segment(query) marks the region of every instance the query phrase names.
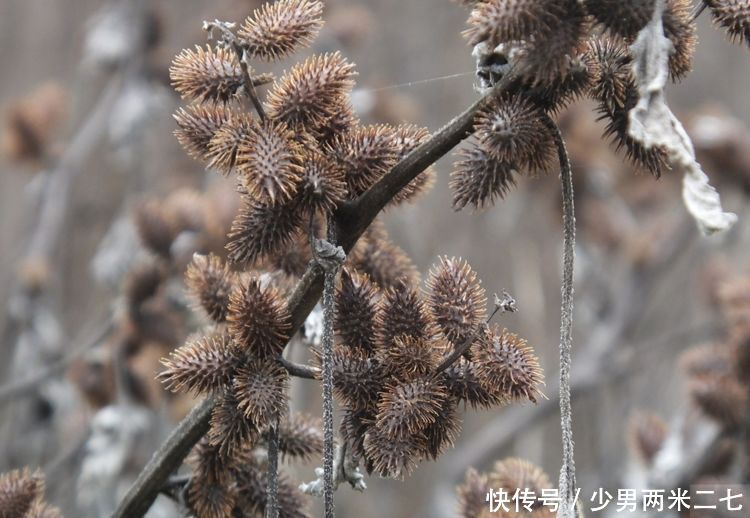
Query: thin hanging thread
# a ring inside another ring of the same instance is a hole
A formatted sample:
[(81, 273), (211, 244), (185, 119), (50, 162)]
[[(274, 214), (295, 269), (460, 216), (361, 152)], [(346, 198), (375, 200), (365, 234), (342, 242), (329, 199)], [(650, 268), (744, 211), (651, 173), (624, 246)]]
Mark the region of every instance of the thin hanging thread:
[(464, 72), (425, 79), (381, 87), (375, 88), (366, 88), (356, 89), (354, 93), (373, 93), (395, 89), (402, 88), (406, 88), (419, 85), (467, 76), (473, 76), (475, 72)]

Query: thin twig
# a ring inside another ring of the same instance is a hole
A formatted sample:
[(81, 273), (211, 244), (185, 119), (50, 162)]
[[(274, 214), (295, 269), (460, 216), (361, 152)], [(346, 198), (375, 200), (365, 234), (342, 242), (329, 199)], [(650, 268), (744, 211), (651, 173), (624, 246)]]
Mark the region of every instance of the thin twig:
[(573, 288), (574, 261), (575, 255), (575, 228), (574, 197), (571, 166), (563, 137), (558, 127), (550, 117), (545, 120), (553, 135), (557, 148), (561, 171), (564, 246), (563, 253), (563, 270), (560, 339), (560, 402), (563, 455), (559, 484), (560, 495), (562, 500), (558, 513), (559, 518), (574, 518), (576, 514), (575, 502), (576, 498), (576, 485), (572, 420), (571, 390), (570, 373), (572, 365)]
[[(377, 215), (395, 195), (418, 175), (448, 152), (470, 134), (473, 128), (475, 115), (491, 99), (505, 91), (513, 82), (509, 73), (490, 91), (407, 155), (367, 191), (356, 200), (337, 209), (332, 222), (336, 228), (339, 244), (348, 252)], [(208, 398), (177, 426), (141, 473), (120, 504), (114, 516), (133, 518), (143, 516), (153, 502), (160, 488), (170, 473), (176, 469), (192, 447), (208, 429), (210, 416), (214, 401)], [(299, 328), (317, 303), (323, 290), (323, 268), (313, 260), (298, 283), (287, 304), (292, 322), (292, 329)]]

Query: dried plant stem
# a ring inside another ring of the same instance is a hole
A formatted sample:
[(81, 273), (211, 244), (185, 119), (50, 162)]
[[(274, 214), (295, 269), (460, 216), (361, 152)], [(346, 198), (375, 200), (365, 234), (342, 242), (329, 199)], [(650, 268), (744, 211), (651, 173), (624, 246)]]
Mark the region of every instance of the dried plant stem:
[[(365, 230), (390, 200), (414, 178), (448, 152), (470, 134), (473, 128), (475, 116), (489, 100), (507, 90), (512, 82), (512, 74), (507, 74), (495, 87), (406, 156), (388, 173), (355, 201), (339, 208), (333, 218), (339, 244), (347, 251), (351, 249)], [(153, 502), (166, 479), (177, 468), (193, 446), (207, 430), (214, 401), (208, 398), (180, 423), (157, 451), (131, 487), (115, 513), (115, 517), (142, 517)], [(292, 319), (292, 329), (299, 328), (317, 303), (323, 290), (324, 269), (316, 262), (311, 262), (287, 303)]]
[(258, 97), (254, 82), (252, 78), (248, 64), (248, 59), (246, 51), (235, 41), (232, 42), (232, 46), (239, 62), (243, 75), (245, 85), (245, 89), (260, 119), (264, 120), (266, 116), (263, 106)]
[(267, 468), (267, 478), (268, 482), (267, 493), (266, 518), (279, 518), (278, 491), (278, 471), (279, 449), (279, 420), (278, 415), (274, 425), (270, 430), (268, 435)]
[(570, 374), (572, 365), (573, 286), (575, 247), (575, 228), (574, 197), (571, 167), (564, 140), (558, 126), (548, 117), (546, 123), (552, 131), (558, 152), (561, 172), (564, 246), (563, 253), (563, 267), (560, 338), (560, 402), (563, 455), (559, 481), (559, 487), (561, 502), (557, 516), (561, 518), (574, 518), (576, 514), (576, 485), (572, 421), (571, 388)]

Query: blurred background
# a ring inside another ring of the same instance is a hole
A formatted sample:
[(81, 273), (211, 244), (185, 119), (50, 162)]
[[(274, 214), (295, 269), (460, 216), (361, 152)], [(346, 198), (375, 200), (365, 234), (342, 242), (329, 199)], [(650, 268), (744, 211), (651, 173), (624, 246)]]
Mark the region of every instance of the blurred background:
[[(46, 475), (47, 500), (69, 516), (106, 516), (163, 438), (194, 402), (187, 398), (167, 397), (153, 377), (160, 369), (158, 359), (182, 343), (191, 330), (190, 311), (185, 309), (181, 270), (194, 251), (213, 247), (237, 209), (233, 181), (209, 172), (186, 155), (174, 138), (172, 114), (180, 102), (169, 86), (168, 66), (179, 50), (205, 43), (202, 20), (242, 20), (261, 3), (253, 0), (0, 0), (0, 92), (2, 153), (0, 165), (0, 473), (23, 466), (40, 467)], [(683, 434), (724, 423), (707, 415), (679, 358), (690, 346), (727, 339), (727, 286), (740, 286), (748, 273), (750, 158), (750, 51), (727, 41), (706, 13), (698, 19), (699, 39), (692, 75), (668, 91), (673, 109), (686, 123), (705, 169), (722, 195), (725, 208), (739, 215), (739, 223), (727, 234), (703, 239), (681, 204), (679, 174), (667, 174), (659, 180), (635, 170), (605, 143), (592, 105), (583, 99), (558, 116), (574, 163), (578, 228), (573, 386), (578, 482), (584, 489), (628, 487), (649, 471), (638, 449), (651, 429), (631, 417), (635, 411), (655, 412), (664, 420), (656, 435)], [(477, 270), (488, 293), (507, 291), (516, 298), (520, 312), (501, 316), (501, 324), (529, 340), (545, 370), (547, 399), (536, 406), (510, 407), (491, 412), (467, 410), (460, 439), (437, 463), (425, 463), (405, 482), (368, 478), (364, 495), (343, 486), (336, 495), (340, 516), (376, 517), (456, 516), (454, 489), (469, 466), (487, 470), (498, 459), (518, 455), (539, 465), (556, 480), (561, 450), (556, 393), (562, 239), (559, 184), (556, 176), (521, 180), (516, 190), (488, 210), (453, 212), (448, 182), (452, 157), (437, 162), (437, 185), (414, 205), (390, 210), (384, 218), (393, 240), (409, 254), (424, 274), (440, 255), (462, 256)], [(365, 122), (413, 122), (435, 131), (476, 99), (471, 53), (461, 36), (467, 10), (447, 0), (328, 0), (323, 31), (310, 53), (339, 49), (359, 67), (354, 105)], [(141, 321), (131, 322), (133, 300), (124, 284), (147, 252), (137, 225), (159, 224), (158, 208), (168, 206), (197, 224), (186, 224), (168, 252), (175, 259), (162, 295), (138, 309)], [(319, 390), (308, 381), (295, 381), (293, 406), (320, 413)], [(177, 508), (161, 496), (150, 515), (177, 516)], [(288, 468), (300, 481), (313, 479), (314, 462)], [(199, 199), (200, 215), (183, 208)]]

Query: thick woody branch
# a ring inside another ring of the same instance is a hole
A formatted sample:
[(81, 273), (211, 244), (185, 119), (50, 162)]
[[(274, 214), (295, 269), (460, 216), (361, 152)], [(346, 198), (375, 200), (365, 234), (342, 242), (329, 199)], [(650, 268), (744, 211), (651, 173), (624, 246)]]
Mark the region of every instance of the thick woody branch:
[[(492, 98), (508, 89), (512, 82), (512, 76), (508, 73), (495, 87), (406, 156), (374, 185), (356, 200), (341, 207), (333, 217), (339, 244), (348, 253), (362, 234), (378, 214), (395, 195), (418, 175), (452, 149), (471, 133), (476, 113)], [(141, 473), (114, 514), (115, 518), (131, 518), (143, 516), (153, 502), (167, 478), (181, 463), (192, 447), (208, 429), (210, 416), (214, 401), (209, 398), (199, 405), (178, 425)], [(293, 329), (299, 329), (322, 295), (324, 271), (313, 261), (298, 283), (288, 303)]]

